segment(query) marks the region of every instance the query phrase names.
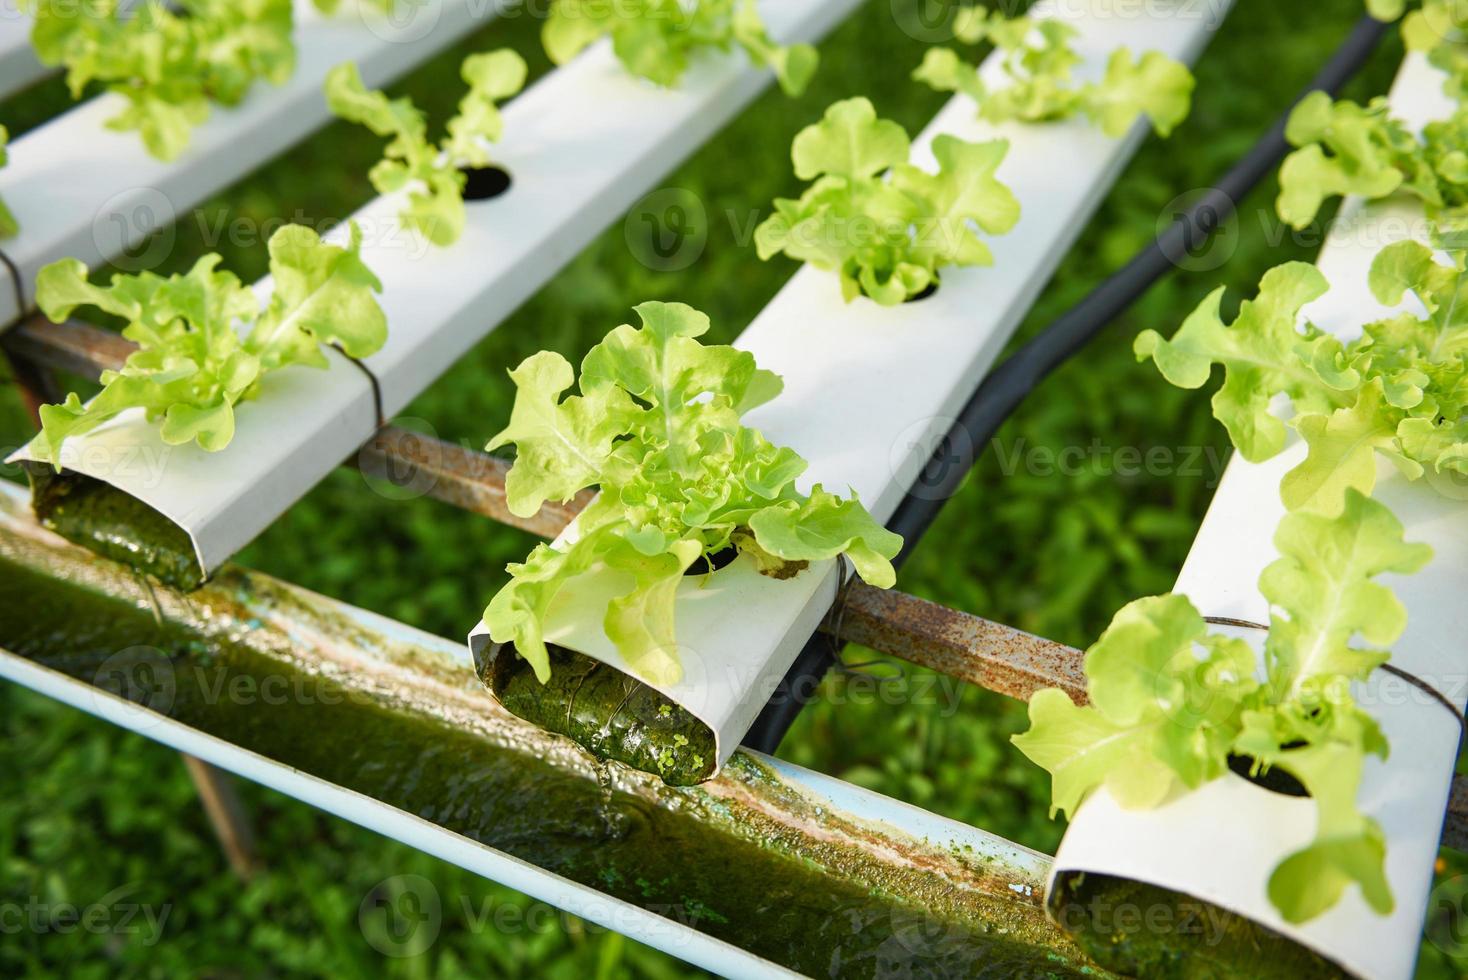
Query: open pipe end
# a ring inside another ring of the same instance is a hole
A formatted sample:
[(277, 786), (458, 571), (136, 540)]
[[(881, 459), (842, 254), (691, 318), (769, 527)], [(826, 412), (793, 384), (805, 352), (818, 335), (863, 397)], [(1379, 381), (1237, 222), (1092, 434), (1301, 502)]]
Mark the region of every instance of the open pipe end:
[(541, 685), (529, 663), (509, 644), (487, 644), (475, 650), (475, 668), (481, 680), (507, 711), (552, 733), (568, 737), (599, 761), (616, 761), (661, 778), (668, 786), (690, 786), (710, 780), (717, 770), (717, 739), (712, 729), (680, 705), (639, 680), (593, 658), (559, 646), (548, 645), (551, 673), (548, 682)]
[(130, 566), (182, 591), (198, 589), (208, 577), (191, 536), (185, 529), (135, 497), (103, 481), (71, 471), (56, 472), (49, 464), (27, 461), (23, 464), (32, 488), (32, 507), (39, 522), (63, 537), (102, 556)]

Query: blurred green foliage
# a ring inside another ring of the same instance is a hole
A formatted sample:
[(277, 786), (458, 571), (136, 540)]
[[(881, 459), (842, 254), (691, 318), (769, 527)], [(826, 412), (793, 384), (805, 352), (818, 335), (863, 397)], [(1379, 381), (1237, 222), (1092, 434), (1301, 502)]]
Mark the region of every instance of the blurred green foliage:
[[(0, 975), (209, 976), (299, 975), (655, 977), (687, 975), (677, 961), (538, 906), (529, 899), (258, 787), (243, 787), (268, 868), (247, 885), (229, 876), (177, 756), (162, 748), (7, 684), (0, 688), (0, 722), (8, 752), (0, 774), (0, 903), (94, 902), (124, 886), (135, 901), (172, 909), (156, 944), (136, 934), (0, 934)], [(1273, 217), (1273, 183), (1253, 194), (1217, 246), (1162, 281), (1032, 397), (1006, 425), (901, 575), (900, 588), (1071, 644), (1086, 646), (1125, 601), (1170, 588), (1229, 454), (1225, 434), (1210, 418), (1207, 393), (1178, 391), (1131, 357), (1131, 338), (1146, 326), (1168, 331), (1218, 282), (1248, 291), (1270, 265), (1315, 254), (1322, 226), (1288, 234)], [(799, 193), (789, 162), (789, 141), (832, 100), (859, 94), (916, 133), (944, 99), (907, 78), (927, 43), (908, 32), (925, 0), (869, 0), (822, 44), (823, 69), (801, 100), (770, 92), (656, 187), (678, 189), (701, 203), (708, 240), (699, 261), (682, 271), (660, 272), (636, 260), (646, 247), (636, 216), (616, 223), (409, 407), (410, 425), (476, 447), (503, 424), (514, 391), (504, 372), (536, 349), (555, 349), (575, 360), (643, 299), (684, 300), (712, 315), (715, 341), (731, 341), (794, 271), (789, 261), (758, 262), (751, 231), (773, 197)], [(1048, 818), (1046, 780), (1006, 740), (1024, 726), (1024, 705), (907, 667), (834, 673), (785, 741), (781, 756), (1044, 850), (1055, 848), (1064, 826)], [(1018, 336), (1032, 335), (1140, 249), (1186, 193), (1206, 186), (1252, 145), (1346, 35), (1360, 12), (1359, 0), (1298, 4), (1241, 0), (1200, 62), (1194, 114), (1169, 142), (1149, 139), (1060, 266)], [(398, 501), (372, 491), (352, 469), (337, 470), (240, 555), (243, 563), (442, 635), (462, 636), (505, 577), (502, 568), (534, 545), (530, 537), (426, 499)], [(263, 239), (281, 218), (312, 223), (341, 220), (373, 195), (365, 173), (380, 154), (380, 139), (339, 122), (182, 218), (160, 269), (180, 271), (211, 249), (247, 281), (265, 272)], [(441, 124), (459, 98), (458, 63), (469, 52), (513, 44), (538, 76), (549, 68), (536, 40), (538, 22), (523, 14), (498, 21), (396, 85)], [(426, 951), (411, 957), (383, 956), (364, 905), (405, 875), (426, 877), (443, 904), (443, 931)], [(48, 81), (0, 106), (0, 116), (17, 136), (65, 108), (60, 83)], [(1347, 93), (1358, 100), (1386, 91), (1402, 53), (1394, 33)], [(30, 428), (12, 388), (0, 389), (0, 445), (18, 445)], [(1424, 943), (1423, 976), (1458, 976), (1468, 964)], [(484, 909), (509, 909), (520, 927), (485, 926)], [(1449, 855), (1448, 873), (1468, 871), (1468, 863)], [(847, 650), (848, 662), (871, 660), (869, 651)]]

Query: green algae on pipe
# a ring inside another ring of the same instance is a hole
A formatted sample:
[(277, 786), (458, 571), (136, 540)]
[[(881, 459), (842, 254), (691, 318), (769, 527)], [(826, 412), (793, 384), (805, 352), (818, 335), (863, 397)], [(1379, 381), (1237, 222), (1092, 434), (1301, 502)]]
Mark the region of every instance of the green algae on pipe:
[(1108, 875), (1077, 873), (1058, 877), (1048, 902), (1052, 916), (1096, 962), (1120, 974), (1159, 980), (1325, 980), (1347, 976), (1339, 967), (1305, 947), (1249, 919), (1200, 900), (1157, 886)]
[(102, 481), (70, 472), (56, 473), (48, 464), (26, 463), (25, 468), (32, 486), (32, 506), (39, 521), (62, 537), (107, 558), (117, 561), (184, 591), (194, 590), (206, 579), (190, 537), (184, 529), (134, 497)]
[(228, 568), (191, 596), (145, 588), (128, 572), (59, 541), (22, 517), (10, 494), (0, 498), (0, 598), (0, 637), (19, 655), (125, 696), (150, 687), (130, 684), (118, 650), (169, 681), (156, 708), (195, 728), (433, 821), (450, 830), (814, 976), (1069, 976), (1095, 971), (1045, 918), (1036, 900), (1044, 865), (999, 842), (971, 848), (907, 837), (896, 827), (847, 813), (825, 796), (752, 757), (736, 754), (719, 777), (696, 788), (676, 789), (623, 769), (603, 788), (572, 744), (507, 716), (453, 651), (455, 647), (259, 575)]
[(669, 786), (691, 786), (711, 778), (716, 768), (717, 745), (713, 731), (684, 708), (638, 680), (592, 658), (559, 646), (548, 645), (551, 671), (549, 680), (541, 685), (529, 664), (512, 647), (488, 646), (476, 665), (480, 678), (508, 711), (551, 732), (566, 736), (599, 760), (618, 762), (660, 777)]

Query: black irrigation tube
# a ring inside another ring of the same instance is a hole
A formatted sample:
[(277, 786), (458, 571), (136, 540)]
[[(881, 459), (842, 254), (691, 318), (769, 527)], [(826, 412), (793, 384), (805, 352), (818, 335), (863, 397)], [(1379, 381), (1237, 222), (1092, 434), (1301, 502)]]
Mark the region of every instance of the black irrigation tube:
[[(1261, 140), (1209, 190), (1134, 258), (982, 380), (889, 523), (889, 528), (903, 536), (904, 546), (894, 563), (900, 567), (958, 488), (980, 451), (1019, 404), (1046, 376), (1076, 353), (1163, 275), (1206, 244), (1236, 210), (1238, 202), (1277, 167), (1290, 148), (1284, 136), (1290, 110), (1285, 111)], [(837, 642), (818, 632), (804, 647), (744, 739), (744, 746), (772, 754), (836, 660)], [(1363, 15), (1350, 35), (1295, 101), (1318, 89), (1334, 94), (1364, 65), (1385, 33), (1387, 25)]]

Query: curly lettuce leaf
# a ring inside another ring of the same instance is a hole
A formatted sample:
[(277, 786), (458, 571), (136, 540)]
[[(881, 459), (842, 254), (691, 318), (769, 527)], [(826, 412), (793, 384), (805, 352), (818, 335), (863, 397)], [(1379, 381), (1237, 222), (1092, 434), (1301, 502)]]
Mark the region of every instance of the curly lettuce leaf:
[(1223, 774), (1238, 712), (1256, 688), (1254, 652), (1241, 640), (1207, 636), (1203, 618), (1184, 596), (1167, 595), (1136, 600), (1120, 610), (1084, 660), (1092, 704), (1078, 707), (1058, 688), (1038, 692), (1030, 701), (1031, 729), (1011, 739), (1029, 758), (1052, 774), (1052, 809), (1072, 815), (1089, 792), (1104, 784), (1124, 807), (1155, 807), (1177, 790), (1195, 788)]
[(564, 503), (581, 490), (597, 484), (616, 440), (625, 434), (638, 409), (624, 390), (613, 387), (594, 394), (561, 397), (574, 381), (573, 367), (556, 352), (539, 352), (508, 373), (518, 389), (509, 424), (491, 439), (486, 448), (490, 452), (514, 442), (518, 456), (506, 479), (506, 501), (513, 515), (532, 517), (548, 499)]
[[(164, 278), (152, 273), (113, 277), (108, 287), (91, 284), (84, 264), (70, 258), (46, 266), (37, 277), (37, 303), (48, 317), (58, 323), (80, 306), (94, 306), (128, 321), (122, 334), (139, 345), (120, 370), (103, 373), (101, 394), (84, 405), (73, 392), (62, 404), (41, 407), (42, 431), (33, 446), (37, 456), (61, 471), (63, 444), (131, 409), (143, 409), (149, 421), (158, 422), (160, 438), (169, 445), (194, 443), (209, 453), (225, 449), (234, 437), (236, 403), (255, 396), (264, 373), (293, 363), (324, 368), (329, 364), (319, 350), (320, 343), (336, 343), (353, 356), (365, 357), (379, 349), (386, 337), (386, 321), (372, 294), (379, 284), (358, 258), (360, 236), (355, 227), (349, 249), (322, 243), (313, 231), (292, 224), (277, 231), (269, 243), (276, 290), (265, 312), (260, 311), (253, 293), (232, 274), (216, 269), (221, 257), (214, 253), (200, 258), (188, 273)], [(242, 336), (241, 324), (255, 321), (248, 335)]]
[(1286, 127), (1286, 139), (1297, 148), (1285, 160), (1280, 171), (1280, 194), (1276, 205), (1280, 218), (1297, 229), (1310, 225), (1327, 199), (1347, 195), (1359, 195), (1374, 199), (1385, 197), (1402, 187), (1414, 166), (1404, 149), (1414, 143), (1388, 115), (1385, 100), (1377, 100), (1365, 107), (1346, 100), (1334, 102), (1326, 92), (1310, 92), (1292, 111)]
[(1112, 53), (1103, 81), (1083, 88), (1080, 105), (1108, 136), (1115, 138), (1125, 135), (1139, 117), (1146, 116), (1158, 136), (1167, 137), (1188, 117), (1195, 80), (1187, 66), (1157, 51), (1150, 51), (1135, 59), (1127, 49), (1123, 48)]
[(247, 338), (246, 349), (259, 358), (266, 371), (294, 364), (324, 369), (330, 366), (319, 346), (335, 345), (352, 358), (362, 359), (381, 349), (387, 338), (387, 320), (374, 295), (381, 291), (381, 283), (361, 259), (361, 229), (353, 222), (347, 248), (323, 242), (315, 231), (300, 225), (288, 225), (273, 234), (268, 245), (274, 290), (267, 306)]
[(1207, 382), (1215, 364), (1224, 366), (1224, 382), (1213, 398), (1214, 415), (1225, 425), (1236, 448), (1251, 462), (1271, 458), (1283, 448), (1286, 437), (1285, 424), (1268, 410), (1272, 397), (1279, 392), (1287, 393), (1299, 409), (1330, 409), (1345, 403), (1346, 395), (1335, 389), (1310, 365), (1319, 358), (1318, 348), (1330, 340), (1308, 322), (1302, 330), (1296, 327), (1302, 307), (1326, 293), (1328, 285), (1323, 275), (1312, 265), (1295, 261), (1266, 272), (1255, 300), (1245, 300), (1235, 321), (1227, 326), (1220, 316), (1223, 288), (1213, 291), (1185, 321), (1170, 341), (1151, 329), (1141, 332), (1133, 346), (1138, 360), (1152, 359), (1168, 382), (1186, 389), (1200, 388)]
[(1078, 707), (1058, 688), (1038, 691), (1030, 701), (1030, 729), (1012, 739), (1022, 752), (1052, 775), (1052, 808), (1072, 815), (1090, 793), (1103, 786), (1124, 807), (1144, 810), (1226, 774), (1232, 754), (1249, 756), (1255, 774), (1277, 766), (1299, 779), (1317, 806), (1316, 838), (1276, 866), (1267, 885), (1271, 901), (1290, 922), (1305, 922), (1332, 907), (1353, 883), (1382, 915), (1392, 910), (1392, 897), (1385, 875), (1385, 838), (1376, 822), (1359, 811), (1356, 800), (1366, 755), (1386, 756), (1388, 745), (1380, 727), (1349, 698), (1349, 682), (1364, 678), (1388, 658), (1383, 648), (1400, 638), (1406, 613), (1389, 589), (1374, 580), (1380, 574), (1417, 572), (1431, 555), (1427, 546), (1404, 543), (1402, 526), (1383, 505), (1351, 489), (1341, 513), (1333, 517), (1304, 513), (1286, 515), (1275, 538), (1281, 557), (1261, 574), (1260, 588), (1273, 610), (1263, 661), (1264, 683), (1258, 681), (1259, 662), (1247, 642), (1207, 632), (1206, 623), (1187, 599), (1176, 594), (1142, 599), (1125, 606), (1085, 657), (1090, 704)]
[(105, 124), (111, 129), (138, 131), (150, 153), (164, 160), (173, 160), (187, 149), (193, 127), (207, 119), (212, 104), (236, 105), (259, 79), (281, 85), (295, 69), (292, 0), (182, 0), (171, 6), (152, 0), (129, 12), (116, 0), (100, 0), (79, 4), (63, 0), (25, 0), (25, 7), (34, 17), (32, 40), (38, 56), (45, 64), (67, 66), (67, 83), (74, 98), (79, 98), (90, 83), (98, 82), (127, 101), (124, 110)]
[(498, 142), (503, 134), (503, 120), (497, 104), (522, 91), (528, 74), (528, 67), (522, 56), (510, 49), (501, 49), (496, 51), (471, 55), (462, 64), (461, 75), (470, 88), (459, 104), (457, 113), (447, 124), (447, 138), (443, 145), (443, 153), (461, 166), (486, 167), (492, 162), (486, 145)]
[(368, 174), (373, 185), (382, 195), (408, 190), (406, 205), (399, 215), (404, 224), (437, 245), (449, 246), (462, 235), (466, 220), (463, 192), (467, 179), (461, 168), (489, 166), (492, 162), (487, 146), (502, 137), (503, 122), (497, 103), (517, 93), (524, 85), (528, 70), (523, 58), (509, 49), (468, 56), (461, 67), (461, 74), (469, 87), (439, 146), (428, 140), (426, 119), (407, 97), (389, 99), (383, 92), (367, 89), (355, 64), (348, 62), (335, 66), (328, 74), (323, 87), (329, 109), (338, 117), (363, 125), (377, 135), (390, 138), (382, 158)]
[[(1386, 507), (1355, 491), (1347, 493), (1340, 518), (1330, 518), (1307, 512), (1288, 513), (1278, 527), (1274, 541), (1280, 557), (1260, 574), (1260, 591), (1275, 610), (1264, 652), (1275, 701), (1298, 700), (1308, 683), (1323, 676), (1362, 680), (1388, 659), (1385, 649), (1397, 640), (1407, 623), (1406, 611), (1389, 588), (1373, 580), (1384, 573), (1412, 574), (1428, 562), (1432, 550), (1425, 545), (1405, 543), (1403, 526)], [(1358, 636), (1375, 648), (1366, 649), (1351, 645)]]
[(1005, 85), (990, 88), (980, 76), (979, 67), (948, 48), (930, 48), (911, 77), (937, 91), (963, 93), (978, 104), (980, 117), (994, 123), (1016, 120), (1032, 123), (1064, 119), (1082, 112), (1112, 138), (1126, 134), (1138, 118), (1146, 115), (1157, 134), (1167, 137), (1189, 114), (1195, 81), (1187, 66), (1155, 50), (1135, 59), (1125, 47), (1112, 52), (1102, 81), (1076, 85), (1072, 72), (1082, 59), (1072, 43), (1078, 32), (1059, 20), (1007, 16), (981, 8), (962, 8), (954, 18), (955, 37), (968, 44), (991, 42), (1000, 54)]
[(542, 43), (553, 63), (564, 65), (601, 37), (610, 37), (613, 51), (629, 73), (670, 89), (680, 84), (695, 54), (705, 50), (724, 51), (737, 44), (755, 64), (771, 67), (783, 91), (795, 97), (803, 93), (818, 68), (819, 55), (811, 44), (781, 46), (772, 40), (753, 0), (699, 0), (687, 5), (678, 0), (624, 0), (618, 4), (599, 0), (556, 0), (542, 29)]
[(655, 684), (673, 684), (681, 675), (674, 624), (677, 591), (687, 568), (729, 546), (750, 557), (761, 573), (780, 579), (797, 574), (811, 562), (847, 555), (866, 581), (885, 587), (895, 578), (891, 564), (902, 539), (880, 527), (854, 496), (844, 500), (817, 487), (806, 497), (793, 486), (807, 464), (794, 451), (773, 444), (740, 422), (740, 413), (779, 394), (779, 377), (758, 368), (751, 355), (728, 346), (699, 343), (711, 325), (705, 315), (683, 304), (649, 302), (636, 307), (640, 326), (618, 326), (582, 360), (577, 394), (566, 394), (577, 380), (570, 364), (555, 352), (536, 353), (511, 373), (518, 392), (509, 424), (489, 444), (490, 451), (514, 442), (518, 454), (505, 483), (511, 512), (531, 517), (545, 500), (564, 500), (586, 487), (598, 487), (599, 495), (578, 517), (576, 538), (557, 547), (541, 546), (521, 565), (510, 565), (511, 580), (490, 602), (483, 619), (496, 643), (513, 643), (544, 682), (550, 665), (544, 645), (545, 620), (556, 597), (571, 579), (594, 569), (619, 574), (627, 589), (609, 601), (602, 626), (634, 673)]
[(933, 175), (909, 163), (910, 140), (900, 124), (878, 118), (869, 99), (853, 98), (830, 105), (821, 121), (802, 129), (792, 145), (792, 160), (798, 177), (814, 181), (799, 200), (776, 199), (774, 212), (755, 229), (757, 252), (763, 260), (780, 253), (839, 274), (844, 298), (849, 301), (862, 294), (884, 305), (898, 305), (937, 283), (943, 267), (993, 264), (992, 253), (978, 232), (995, 235), (1010, 231), (1019, 218), (1019, 203), (995, 174), (1010, 147), (1006, 140), (968, 143), (944, 134), (933, 142), (939, 171)]
[(1138, 336), (1135, 346), (1139, 359), (1152, 358), (1168, 381), (1185, 388), (1202, 387), (1215, 363), (1225, 366), (1225, 382), (1213, 398), (1214, 412), (1243, 456), (1259, 462), (1284, 448), (1286, 421), (1269, 410), (1274, 397), (1286, 394), (1296, 415), (1289, 421), (1307, 444), (1307, 456), (1282, 480), (1281, 495), (1288, 508), (1338, 513), (1350, 488), (1369, 494), (1376, 481), (1377, 457), (1384, 457), (1411, 480), (1428, 470), (1468, 472), (1468, 281), (1463, 254), (1454, 254), (1451, 264), (1439, 263), (1428, 246), (1406, 240), (1383, 249), (1373, 261), (1368, 282), (1380, 303), (1397, 306), (1410, 293), (1426, 312), (1398, 314), (1364, 325), (1361, 337), (1346, 345), (1307, 322), (1296, 327), (1302, 305), (1324, 293), (1325, 281), (1315, 268), (1294, 262), (1267, 272), (1256, 300), (1245, 303), (1235, 324), (1225, 327), (1219, 316), (1221, 289), (1207, 298), (1169, 342), (1150, 329)]

